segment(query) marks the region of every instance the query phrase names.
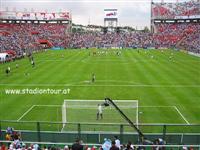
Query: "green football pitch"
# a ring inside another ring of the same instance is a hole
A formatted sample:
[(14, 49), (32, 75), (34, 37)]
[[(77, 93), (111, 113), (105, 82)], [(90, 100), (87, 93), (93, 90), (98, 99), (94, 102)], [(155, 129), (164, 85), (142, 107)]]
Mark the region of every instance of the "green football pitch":
[[(138, 100), (139, 107), (137, 112), (133, 109), (124, 109), (125, 114), (135, 123), (136, 118), (138, 114), (138, 122), (142, 124), (200, 124), (200, 58), (179, 51), (171, 50), (134, 50), (130, 49), (116, 50), (96, 50), (92, 49), (84, 50), (70, 50), (48, 50), (44, 52), (34, 54), (35, 67), (32, 66), (28, 58), (23, 59), (0, 65), (0, 120), (10, 120), (18, 122), (23, 121), (37, 121), (58, 122), (62, 122), (62, 107), (63, 101), (68, 99), (75, 100), (103, 100), (106, 96), (114, 100)], [(96, 120), (97, 107), (89, 108), (76, 107), (67, 109), (67, 121), (71, 122), (90, 123), (110, 124), (118, 124), (127, 122), (112, 108), (104, 108), (104, 118), (101, 120)], [(19, 123), (13, 124), (5, 123), (1, 127), (12, 126), (18, 126), (14, 128), (34, 129), (36, 125), (19, 125)], [(8, 66), (11, 68), (10, 74), (6, 75), (5, 71)], [(92, 74), (95, 74), (95, 82), (92, 82)], [(44, 125), (43, 130), (50, 128), (49, 125)], [(86, 101), (82, 106), (89, 105)], [(118, 50), (122, 52), (118, 56), (117, 54)], [(55, 128), (63, 128), (61, 125)], [(18, 69), (16, 66), (18, 63)]]

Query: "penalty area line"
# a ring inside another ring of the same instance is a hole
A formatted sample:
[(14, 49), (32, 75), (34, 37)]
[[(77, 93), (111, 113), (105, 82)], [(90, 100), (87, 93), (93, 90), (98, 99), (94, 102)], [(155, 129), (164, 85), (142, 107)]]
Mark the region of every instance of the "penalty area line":
[(189, 122), (180, 111), (175, 105), (174, 108), (182, 118), (189, 126), (190, 124)]
[(19, 117), (17, 121), (19, 121), (27, 114), (36, 106), (34, 105), (32, 105), (24, 114), (23, 113), (21, 117)]

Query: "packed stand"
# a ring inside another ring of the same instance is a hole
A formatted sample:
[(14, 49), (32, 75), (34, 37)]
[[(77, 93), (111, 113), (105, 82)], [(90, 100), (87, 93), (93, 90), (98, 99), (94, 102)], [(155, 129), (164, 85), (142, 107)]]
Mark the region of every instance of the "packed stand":
[(22, 55), (23, 52), (27, 52), (38, 51), (45, 48), (59, 47), (62, 48), (88, 48), (92, 47), (101, 48), (119, 47), (124, 48), (146, 48), (153, 47), (158, 48), (162, 47), (167, 48), (178, 48), (180, 47), (194, 52), (199, 53), (199, 39), (200, 23), (187, 23), (171, 24), (164, 23), (160, 24), (155, 24), (156, 33), (142, 32), (137, 31), (133, 32), (123, 32), (117, 33), (113, 32), (109, 33), (95, 32), (71, 33), (67, 32), (69, 26), (65, 24), (0, 24), (0, 52), (7, 50), (12, 50), (16, 51), (17, 55)]
[(200, 4), (198, 0), (193, 0), (188, 2), (171, 3), (153, 3), (152, 6), (152, 14), (154, 19), (174, 19), (179, 18), (184, 16), (185, 17), (193, 16), (194, 17), (200, 14)]
[[(179, 48), (179, 46), (179, 45), (183, 45), (185, 47), (180, 47), (181, 48), (187, 49), (189, 51), (197, 51), (198, 54), (199, 50), (199, 41), (200, 43), (199, 36), (200, 24), (194, 23), (189, 23), (191, 24), (186, 23), (174, 24), (166, 24), (162, 23), (164, 24), (155, 24), (156, 32), (153, 36), (154, 42), (154, 47), (170, 47)], [(185, 44), (182, 44), (183, 43)]]
[[(23, 52), (40, 50), (41, 49), (56, 46), (64, 47), (68, 43), (67, 39), (68, 39), (66, 35), (68, 27), (68, 25), (58, 24), (31, 24), (25, 23), (23, 24), (0, 24), (0, 52), (2, 52), (6, 50), (15, 50), (16, 52), (21, 54)], [(44, 43), (41, 42), (43, 41)]]
[(153, 34), (149, 33), (141, 33), (137, 32), (131, 33), (106, 33), (97, 32), (93, 33), (79, 33), (71, 34), (71, 42), (69, 46), (73, 48), (90, 47), (95, 47), (99, 48), (106, 47), (131, 47), (129, 48), (138, 47), (150, 47), (152, 43), (151, 35)]
[(180, 48), (186, 49), (191, 52), (195, 53), (200, 54), (200, 26), (199, 24), (198, 30), (192, 34), (187, 36), (187, 37), (184, 38), (180, 45)]

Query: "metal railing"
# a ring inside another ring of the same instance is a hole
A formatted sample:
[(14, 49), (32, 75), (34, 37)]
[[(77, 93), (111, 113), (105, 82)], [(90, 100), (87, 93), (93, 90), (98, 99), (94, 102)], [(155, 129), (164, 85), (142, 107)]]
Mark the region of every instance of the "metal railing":
[[(103, 143), (104, 138), (108, 138), (113, 139), (113, 135), (118, 135), (122, 143), (127, 143), (127, 141), (131, 141), (136, 144), (138, 144), (138, 134), (127, 124), (122, 124), (100, 123), (99, 124), (93, 123), (67, 123), (64, 129), (62, 122), (45, 122), (23, 121), (4, 121), (0, 121), (0, 129), (1, 133), (0, 136), (0, 140), (5, 140), (6, 130), (8, 126), (13, 128), (21, 133), (23, 141), (32, 142), (39, 142), (62, 143), (72, 143), (78, 137), (82, 139), (86, 143)], [(165, 140), (167, 144), (172, 145), (177, 144), (200, 145), (200, 125), (196, 124), (191, 125), (183, 124), (138, 124), (138, 126), (144, 134), (147, 139), (152, 141), (157, 138), (161, 138)]]

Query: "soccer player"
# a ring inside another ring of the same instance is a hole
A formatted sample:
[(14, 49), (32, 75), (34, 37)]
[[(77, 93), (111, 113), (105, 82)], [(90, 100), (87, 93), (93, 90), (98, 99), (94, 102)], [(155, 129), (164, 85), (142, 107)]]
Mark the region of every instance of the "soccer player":
[(11, 69), (8, 65), (8, 70), (10, 74), (11, 70)]
[(99, 120), (99, 116), (102, 120), (103, 118), (103, 112), (102, 105), (100, 104), (98, 104), (97, 116), (96, 120)]
[(20, 67), (18, 66), (20, 65), (16, 64), (16, 68)]
[(96, 78), (94, 72), (92, 75), (92, 83), (94, 83)]
[(7, 76), (8, 76), (9, 72), (9, 69), (7, 67), (5, 71)]
[(35, 62), (33, 60), (31, 61), (32, 67), (35, 67)]
[(5, 72), (6, 72), (7, 77), (8, 75), (11, 71), (11, 68), (8, 66)]

